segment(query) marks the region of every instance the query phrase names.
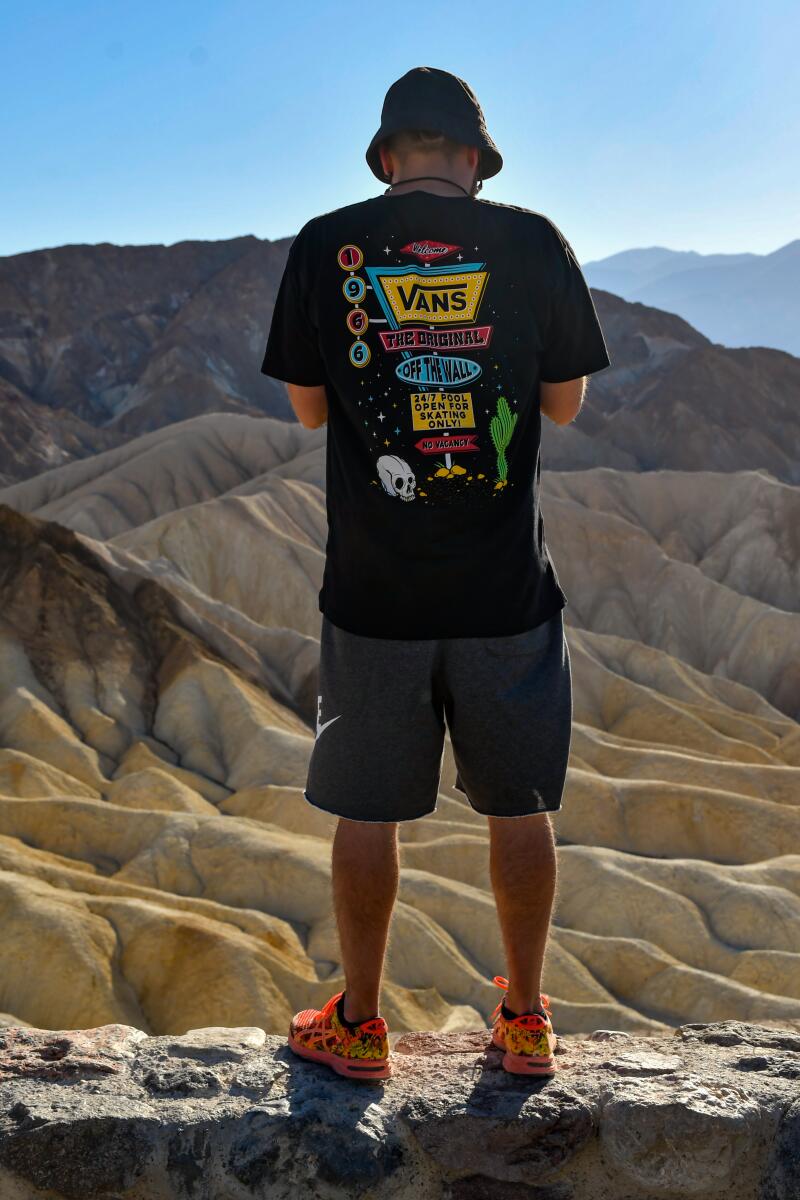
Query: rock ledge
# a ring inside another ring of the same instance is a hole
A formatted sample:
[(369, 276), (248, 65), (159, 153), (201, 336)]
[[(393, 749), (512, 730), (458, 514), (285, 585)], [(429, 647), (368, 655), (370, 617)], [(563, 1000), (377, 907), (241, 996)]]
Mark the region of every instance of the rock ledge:
[(149, 1036), (127, 1025), (109, 1025), (75, 1032), (12, 1027), (0, 1029), (0, 1200), (97, 1200), (268, 1200), (347, 1197), (450, 1200), (792, 1200), (800, 1199), (800, 1030), (729, 1022), (681, 1025), (672, 1036), (640, 1036), (609, 1030), (559, 1041), (556, 1076), (537, 1080), (507, 1075), (485, 1029), (459, 1034), (416, 1033), (393, 1036), (394, 1076), (385, 1082), (355, 1083), (295, 1057), (282, 1039), (255, 1028), (193, 1030), (181, 1036)]

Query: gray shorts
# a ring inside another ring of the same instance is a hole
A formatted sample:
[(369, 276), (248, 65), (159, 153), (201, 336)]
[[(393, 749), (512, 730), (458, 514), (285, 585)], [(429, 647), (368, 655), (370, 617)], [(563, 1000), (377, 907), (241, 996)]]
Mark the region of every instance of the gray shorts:
[(352, 821), (391, 822), (413, 820), (436, 811), (444, 752), (445, 718), (449, 729), (457, 771), (455, 786), (464, 792), (473, 810), (488, 816), (519, 816), (560, 810), (565, 781), (572, 729), (572, 685), (570, 660), (561, 609), (547, 621), (523, 633), (506, 636), (408, 640), (365, 637), (344, 630), (322, 615), (317, 727), (304, 796), (315, 807)]

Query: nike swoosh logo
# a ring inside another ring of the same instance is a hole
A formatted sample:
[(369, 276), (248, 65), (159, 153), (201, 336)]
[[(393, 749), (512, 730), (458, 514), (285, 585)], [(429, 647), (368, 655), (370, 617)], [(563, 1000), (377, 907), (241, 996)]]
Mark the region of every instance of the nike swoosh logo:
[(338, 719), (343, 714), (339, 714), (335, 717), (331, 718), (323, 723), (320, 720), (322, 708), (322, 696), (318, 694), (318, 706), (316, 728), (316, 738), (318, 738), (322, 731)]
[(320, 733), (330, 725), (339, 719), (340, 714), (335, 717), (330, 719), (323, 723), (317, 725), (316, 737), (319, 737)]

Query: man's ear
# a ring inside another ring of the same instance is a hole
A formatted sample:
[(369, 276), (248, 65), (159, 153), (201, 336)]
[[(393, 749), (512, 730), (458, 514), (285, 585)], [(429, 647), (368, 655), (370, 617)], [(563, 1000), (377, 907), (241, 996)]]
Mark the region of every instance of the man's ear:
[(394, 170), (394, 163), (390, 152), (385, 148), (385, 144), (381, 143), (378, 148), (381, 162), (384, 172), (385, 182), (391, 182)]

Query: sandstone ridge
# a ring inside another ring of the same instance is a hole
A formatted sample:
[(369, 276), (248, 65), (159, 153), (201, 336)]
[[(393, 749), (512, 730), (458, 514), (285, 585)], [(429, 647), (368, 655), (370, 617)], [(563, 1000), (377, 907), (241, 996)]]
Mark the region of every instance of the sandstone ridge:
[[(325, 556), (324, 446), (278, 422), (219, 413), (138, 440), (130, 462), (115, 450), (20, 486), (33, 513), (0, 504), (0, 1004), (1, 1024), (63, 1029), (125, 1023), (149, 1035), (179, 1035), (193, 1028), (253, 1026), (281, 1035), (292, 1011), (324, 1003), (345, 981), (331, 901), (331, 842), (337, 821), (303, 799), (316, 715), (320, 617), (316, 601)], [(746, 521), (721, 496), (718, 476), (667, 472), (654, 492), (651, 477), (600, 470), (556, 474), (548, 517), (566, 551), (562, 572), (570, 598), (566, 626), (574, 677), (573, 741), (563, 807), (554, 817), (561, 880), (542, 983), (565, 1036), (611, 1027), (642, 1035), (666, 1033), (686, 1022), (800, 1023), (800, 689), (795, 549), (778, 531), (793, 528), (796, 490), (752, 472), (738, 476), (749, 497)], [(454, 787), (455, 762), (448, 735), (435, 813), (400, 827), (401, 880), (384, 981), (383, 1008), (393, 1030), (453, 1033), (481, 1025), (500, 998), (492, 977), (506, 970), (490, 879), (487, 822)], [(755, 588), (745, 562), (756, 553), (768, 565)], [(666, 515), (680, 500), (682, 539)]]

